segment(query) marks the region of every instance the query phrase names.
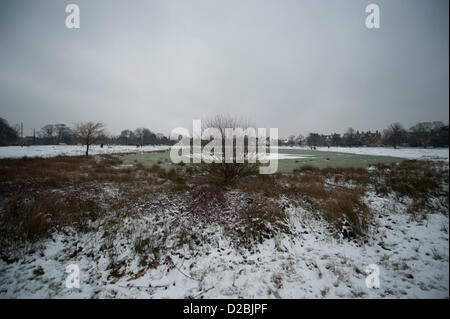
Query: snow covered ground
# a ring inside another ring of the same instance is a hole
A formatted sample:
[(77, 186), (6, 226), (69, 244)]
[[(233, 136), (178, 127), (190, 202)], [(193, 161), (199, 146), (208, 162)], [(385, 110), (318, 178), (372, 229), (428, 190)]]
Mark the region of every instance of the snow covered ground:
[[(398, 149), (379, 147), (356, 147), (352, 148), (346, 147), (318, 147), (317, 150), (322, 151), (339, 152), (366, 155), (391, 156), (412, 159), (421, 159), (449, 161), (449, 148), (430, 149), (414, 148), (398, 148)], [(0, 147), (0, 158), (41, 157), (52, 157), (60, 155), (66, 155), (71, 156), (80, 155), (84, 155), (86, 147), (78, 145), (43, 145), (41, 146), (18, 146)], [(101, 154), (122, 153), (144, 151), (148, 151), (169, 149), (169, 146), (145, 146), (141, 149), (133, 145), (129, 146), (115, 145), (105, 145), (103, 149), (98, 145), (92, 145), (90, 148), (90, 154)], [(305, 155), (284, 154), (279, 154), (278, 159), (291, 159), (304, 157)], [(306, 147), (280, 147), (280, 153), (285, 149), (293, 149), (310, 150)]]
[[(203, 229), (203, 234), (211, 240), (193, 250), (186, 247), (170, 255), (165, 262), (154, 268), (141, 269), (132, 242), (139, 233), (150, 232), (155, 226), (154, 214), (144, 211), (140, 219), (125, 219), (113, 229), (100, 224), (97, 233), (83, 233), (69, 231), (56, 233), (49, 239), (33, 247), (20, 261), (8, 264), (0, 259), (0, 298), (240, 298), (449, 298), (449, 217), (433, 211), (423, 220), (416, 220), (406, 213), (406, 205), (391, 198), (380, 197), (369, 192), (364, 199), (372, 209), (375, 217), (371, 226), (372, 231), (365, 244), (345, 240), (335, 239), (329, 235), (327, 225), (314, 217), (312, 213), (300, 207), (288, 206), (289, 226), (295, 236), (281, 235), (257, 245), (252, 253), (247, 250), (238, 250), (223, 236), (220, 228)], [(71, 263), (80, 267), (81, 285), (79, 289), (66, 288), (66, 268)], [(380, 288), (367, 288), (365, 268), (371, 264), (378, 265), (380, 272)], [(111, 261), (118, 265), (117, 275), (112, 276)], [(114, 239), (105, 236), (107, 231), (114, 232)], [(114, 189), (107, 192), (113, 196)]]
[[(28, 245), (23, 253), (15, 260), (0, 258), (0, 298), (303, 298), (449, 298), (449, 218), (442, 198), (429, 198), (434, 204), (423, 219), (407, 212), (412, 200), (398, 197), (392, 194), (382, 197), (369, 190), (365, 193), (364, 200), (373, 215), (365, 242), (333, 237), (329, 225), (314, 212), (283, 198), (278, 199), (288, 215), (287, 225), (291, 233), (281, 233), (254, 246), (252, 251), (238, 247), (224, 233), (224, 228), (214, 223), (202, 228), (195, 224), (185, 226), (198, 236), (201, 244), (161, 250), (161, 261), (155, 267), (143, 266), (136, 250), (137, 238), (153, 239), (157, 245), (163, 232), (180, 235), (182, 222), (172, 227), (171, 223), (186, 216), (186, 208), (178, 204), (183, 198), (170, 200), (171, 206), (160, 211), (145, 203), (137, 209), (139, 215), (123, 218), (101, 219), (93, 222), (89, 231), (81, 232), (68, 228), (55, 232), (47, 239)], [(329, 151), (365, 151), (371, 154), (393, 156), (393, 152), (401, 151), (399, 157), (446, 159), (448, 164), (448, 150), (345, 148), (333, 149)], [(65, 146), (46, 146), (29, 148), (0, 148), (1, 157), (21, 157), (20, 149), (33, 149), (35, 155), (21, 153), (28, 156), (83, 155), (83, 147)], [(79, 289), (66, 288), (66, 267), (71, 264), (79, 265), (81, 281)], [(376, 289), (366, 287), (366, 266), (375, 264), (380, 270), (380, 287)], [(107, 202), (120, 198), (120, 189), (115, 185), (101, 184), (102, 194), (95, 195)], [(92, 152), (134, 152), (136, 147), (106, 147), (102, 149), (94, 147)], [(144, 150), (164, 149), (164, 147), (144, 147)], [(242, 201), (237, 191), (237, 203)], [(170, 245), (170, 236), (165, 244)]]
[[(52, 157), (62, 155), (73, 156), (84, 155), (86, 150), (86, 146), (76, 145), (39, 145), (37, 146), (16, 146), (0, 147), (0, 158), (11, 158), (32, 157)], [(142, 148), (138, 148), (134, 145), (127, 146), (119, 145), (106, 145), (102, 148), (98, 145), (92, 145), (89, 150), (89, 154), (101, 154), (122, 153), (161, 150), (169, 149), (169, 146), (145, 146)]]
[[(384, 147), (329, 147), (317, 147), (316, 150), (321, 151), (348, 153), (364, 155), (389, 156), (396, 157), (411, 159), (430, 160), (442, 160), (448, 162), (449, 160), (449, 148), (422, 149), (424, 148), (399, 148), (395, 149), (391, 147), (390, 148)], [(310, 150), (310, 147), (280, 147), (280, 149), (295, 149)]]

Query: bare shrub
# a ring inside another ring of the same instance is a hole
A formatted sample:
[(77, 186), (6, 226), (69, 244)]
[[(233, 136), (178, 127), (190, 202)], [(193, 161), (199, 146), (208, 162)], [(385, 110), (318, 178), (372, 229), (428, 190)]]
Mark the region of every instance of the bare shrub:
[[(216, 178), (227, 185), (241, 178), (252, 175), (256, 175), (258, 172), (258, 165), (249, 161), (250, 157), (256, 159), (256, 154), (249, 151), (249, 140), (247, 136), (234, 136), (233, 141), (233, 152), (232, 163), (225, 163), (225, 139), (226, 135), (225, 129), (229, 128), (232, 129), (242, 128), (244, 130), (251, 128), (255, 128), (247, 121), (241, 120), (229, 116), (217, 115), (214, 117), (203, 121), (203, 128), (217, 128), (220, 132), (222, 136), (221, 146), (222, 144), (221, 155), (221, 163), (205, 163), (203, 160), (200, 168), (202, 172)], [(237, 141), (239, 139), (244, 139), (244, 149), (242, 150), (244, 154), (244, 163), (236, 163)]]

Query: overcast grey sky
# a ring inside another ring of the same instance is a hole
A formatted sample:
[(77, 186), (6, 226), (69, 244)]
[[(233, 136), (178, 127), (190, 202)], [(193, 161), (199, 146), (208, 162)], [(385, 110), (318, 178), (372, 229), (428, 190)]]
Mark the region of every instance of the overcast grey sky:
[[(89, 120), (103, 121), (111, 133), (117, 134), (125, 128), (147, 127), (154, 131), (169, 134), (174, 127), (192, 127), (192, 120), (219, 113), (234, 115), (249, 119), (260, 127), (278, 127), (280, 136), (314, 131), (322, 133), (343, 132), (350, 126), (362, 130), (384, 129), (390, 123), (398, 121), (409, 127), (419, 121), (441, 120), (448, 124), (449, 112), (449, 0), (394, 0), (386, 1), (344, 0), (239, 0), (83, 1), (34, 1), (0, 0), (0, 115), (12, 124), (23, 121), (26, 135), (48, 123), (68, 123)], [(70, 3), (78, 4), (81, 12), (81, 28), (77, 30), (65, 28), (65, 6)], [(381, 12), (381, 29), (365, 28), (365, 6), (370, 3), (379, 4)]]

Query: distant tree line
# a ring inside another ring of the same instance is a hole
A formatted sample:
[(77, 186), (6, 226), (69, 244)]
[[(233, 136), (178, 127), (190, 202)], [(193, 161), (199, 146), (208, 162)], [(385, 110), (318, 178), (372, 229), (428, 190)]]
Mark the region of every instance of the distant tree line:
[(1, 118), (0, 119), (0, 146), (8, 145), (13, 142), (17, 141), (19, 136), (17, 131), (9, 125), (9, 124), (5, 119)]
[[(0, 146), (13, 145), (54, 145), (65, 144), (70, 145), (81, 144), (85, 145), (87, 132), (86, 129), (89, 125), (94, 126), (98, 123), (89, 122), (78, 124), (71, 127), (65, 124), (50, 124), (43, 126), (40, 130), (36, 130), (35, 135), (21, 137), (18, 125), (10, 126), (6, 119), (0, 118)], [(119, 135), (108, 135), (104, 132), (103, 125), (101, 130), (96, 130), (94, 142), (100, 144), (133, 145), (170, 145), (176, 142), (161, 133), (155, 133), (147, 128), (138, 128), (134, 130), (126, 129), (122, 131)]]
[(169, 137), (166, 136), (161, 133), (155, 133), (147, 128), (138, 128), (133, 131), (128, 129), (122, 131), (119, 136), (112, 137), (112, 141), (116, 144), (123, 144), (127, 145), (131, 144), (152, 145), (170, 145), (174, 143), (174, 141), (171, 141)]
[(386, 129), (381, 132), (361, 131), (350, 128), (342, 135), (337, 133), (327, 135), (311, 132), (306, 138), (301, 134), (297, 136), (291, 134), (288, 139), (278, 141), (279, 145), (294, 146), (307, 146), (311, 147), (322, 146), (344, 146), (348, 147), (369, 146), (390, 146), (395, 148), (399, 146), (408, 147), (449, 147), (449, 126), (439, 121), (432, 122), (422, 122), (415, 125), (407, 130), (398, 122), (392, 124)]
[[(449, 147), (449, 126), (439, 121), (433, 122), (422, 122), (406, 129), (399, 123), (394, 123), (381, 132), (361, 131), (350, 128), (343, 134), (335, 133), (327, 135), (311, 132), (307, 137), (290, 135), (288, 139), (279, 140), (279, 145), (297, 146), (339, 146), (356, 147), (360, 146), (423, 147)], [(80, 124), (71, 128), (65, 124), (47, 124), (31, 136), (20, 137), (20, 125), (10, 126), (5, 119), (0, 118), (0, 146), (25, 144), (32, 145), (85, 144), (85, 138), (80, 135)], [(172, 145), (176, 142), (163, 134), (153, 132), (147, 128), (138, 128), (134, 130), (126, 129), (116, 136), (108, 136), (102, 131), (95, 139), (96, 143), (124, 145)]]

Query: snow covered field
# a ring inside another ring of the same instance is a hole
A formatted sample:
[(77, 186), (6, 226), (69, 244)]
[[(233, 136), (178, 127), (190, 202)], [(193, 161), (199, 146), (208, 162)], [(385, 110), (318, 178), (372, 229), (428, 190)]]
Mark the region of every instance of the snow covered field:
[[(248, 238), (247, 229), (241, 224), (232, 224), (241, 208), (266, 199), (264, 185), (255, 184), (254, 188), (263, 192), (253, 197), (241, 189), (228, 189), (224, 191), (223, 205), (218, 208), (205, 208), (205, 215), (200, 214), (203, 208), (195, 202), (196, 186), (187, 186), (180, 192), (170, 192), (171, 183), (168, 178), (134, 166), (123, 167), (127, 179), (136, 173), (136, 181), (113, 179), (123, 170), (114, 165), (114, 174), (93, 167), (102, 157), (83, 157), (83, 170), (78, 172), (78, 159), (75, 171), (68, 171), (73, 165), (57, 166), (70, 172), (69, 176), (76, 180), (77, 173), (86, 178), (93, 174), (104, 174), (102, 178), (70, 183), (65, 187), (50, 185), (49, 194), (58, 194), (65, 201), (75, 194), (81, 196), (72, 203), (91, 198), (106, 208), (101, 218), (90, 220), (84, 231), (69, 227), (53, 229), (49, 235), (35, 242), (25, 242), (24, 247), (0, 245), (0, 298), (449, 298), (449, 229), (448, 196), (448, 150), (347, 149), (339, 148), (339, 151), (365, 150), (373, 155), (391, 155), (397, 151), (403, 152), (400, 157), (423, 159), (427, 157), (445, 161), (434, 165), (444, 167), (443, 174), (436, 175), (442, 184), (439, 192), (433, 191), (426, 196), (426, 207), (413, 209), (424, 197), (399, 196), (392, 191), (382, 195), (376, 192), (375, 185), (368, 185), (361, 196), (370, 213), (367, 235), (360, 238), (348, 238), (336, 235), (336, 231), (324, 217), (324, 212), (311, 206), (311, 201), (321, 202), (321, 195), (303, 195), (289, 199), (286, 192), (271, 198), (287, 216), (283, 221), (288, 230), (280, 231), (277, 227), (279, 221), (270, 222), (269, 229), (276, 231), (276, 236), (252, 243), (251, 249), (237, 241), (226, 227), (239, 230), (244, 239)], [(20, 150), (33, 150), (35, 156), (50, 157), (62, 154), (82, 155), (85, 148), (69, 146), (1, 148), (0, 151), (11, 149), (9, 157), (21, 157)], [(38, 183), (46, 184), (47, 175), (40, 177), (39, 170), (30, 170), (35, 176), (19, 181), (21, 171), (11, 168), (9, 172), (19, 187), (44, 194)], [(71, 264), (79, 266), (81, 280), (79, 289), (66, 288), (66, 267)], [(376, 289), (366, 287), (366, 266), (375, 264), (380, 270), (380, 287)], [(323, 191), (332, 188), (335, 192), (324, 193), (332, 196), (344, 188), (352, 189), (358, 184), (326, 178)], [(102, 151), (110, 153), (136, 151), (136, 147), (93, 147), (93, 153)], [(269, 189), (291, 189), (295, 180), (287, 178), (279, 182), (269, 181)], [(249, 215), (252, 228), (257, 228), (259, 216)], [(384, 186), (387, 176), (392, 176), (395, 170), (388, 170), (378, 186)], [(2, 185), (6, 191), (15, 184), (6, 179)], [(205, 205), (214, 202), (214, 197), (205, 196)], [(54, 178), (54, 174), (68, 175), (59, 169), (48, 178)], [(311, 179), (307, 187), (314, 187), (318, 180)], [(143, 147), (147, 150), (165, 149), (161, 147)], [(223, 217), (228, 223), (221, 223), (218, 217)], [(429, 169), (429, 163), (418, 163)], [(52, 167), (52, 159), (44, 159)], [(367, 171), (373, 173), (377, 168), (373, 167)], [(213, 211), (219, 214), (210, 217)], [(400, 176), (419, 176), (414, 174)]]
[[(198, 236), (207, 236), (210, 240), (196, 250), (184, 249), (171, 254), (164, 263), (153, 269), (141, 270), (132, 242), (139, 235), (155, 228), (154, 215), (147, 211), (138, 219), (127, 219), (113, 229), (100, 225), (97, 233), (81, 233), (68, 230), (63, 233), (55, 233), (51, 238), (32, 248), (22, 261), (9, 264), (0, 260), (0, 298), (247, 298), (449, 298), (449, 250), (448, 217), (438, 213), (430, 213), (426, 220), (418, 221), (405, 212), (406, 206), (392, 199), (378, 197), (370, 192), (365, 199), (374, 212), (375, 218), (372, 224), (372, 234), (365, 244), (331, 238), (326, 224), (314, 218), (313, 213), (299, 207), (288, 206), (289, 226), (295, 236), (279, 235), (256, 246), (254, 252), (236, 249), (217, 228), (204, 229)], [(78, 264), (81, 272), (81, 289), (69, 289), (65, 287), (66, 266), (70, 264)], [(376, 264), (380, 270), (380, 289), (367, 288), (365, 268), (370, 264)], [(118, 278), (111, 276), (111, 258), (120, 267)], [(114, 240), (109, 239), (105, 234), (111, 231), (115, 232)], [(127, 235), (130, 231), (135, 235), (131, 237)], [(116, 191), (110, 190), (111, 197)]]
[[(379, 147), (355, 147), (351, 148), (347, 147), (318, 147), (317, 150), (324, 151), (348, 153), (366, 155), (388, 156), (412, 159), (437, 160), (449, 161), (449, 148), (432, 149), (412, 148), (400, 148), (396, 149)], [(24, 147), (18, 146), (0, 147), (0, 158), (5, 158), (38, 157), (52, 157), (60, 155), (66, 155), (71, 156), (80, 155), (84, 155), (86, 147), (77, 145), (43, 145), (41, 146), (32, 146)], [(138, 149), (133, 145), (129, 146), (115, 145), (105, 145), (103, 149), (98, 145), (92, 145), (90, 148), (90, 154), (105, 154), (118, 153), (137, 152), (141, 150), (146, 151), (160, 150), (169, 149), (169, 146), (146, 146)], [(279, 154), (279, 159), (286, 159), (301, 158), (297, 156), (286, 154)], [(297, 149), (310, 150), (306, 147), (280, 147), (280, 153), (285, 149)]]
[[(395, 149), (391, 147), (390, 148), (384, 147), (317, 147), (316, 150), (321, 151), (348, 153), (364, 155), (389, 156), (396, 157), (411, 159), (428, 160), (440, 160), (448, 162), (449, 160), (449, 148), (422, 149), (424, 148), (399, 148)], [(297, 149), (310, 150), (310, 147), (280, 147), (280, 149)]]
[[(32, 157), (52, 157), (62, 155), (73, 156), (84, 155), (86, 150), (86, 146), (76, 145), (40, 145), (38, 146), (16, 146), (0, 147), (0, 158), (11, 158)], [(92, 145), (89, 150), (89, 154), (100, 154), (123, 153), (143, 151), (149, 151), (169, 149), (169, 146), (145, 146), (141, 148), (138, 148), (134, 145), (129, 146), (117, 145), (106, 145), (102, 148), (98, 145)]]

